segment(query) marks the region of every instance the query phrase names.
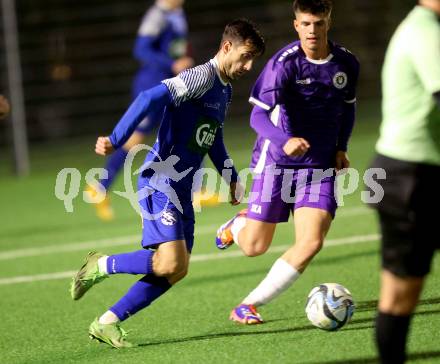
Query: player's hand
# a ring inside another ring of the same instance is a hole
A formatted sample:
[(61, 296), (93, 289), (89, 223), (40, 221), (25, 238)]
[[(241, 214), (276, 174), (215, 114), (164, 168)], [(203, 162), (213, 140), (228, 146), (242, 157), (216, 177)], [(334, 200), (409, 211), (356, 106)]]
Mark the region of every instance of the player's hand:
[(2, 95), (0, 95), (0, 119), (2, 119), (6, 118), (10, 111), (10, 106), (8, 100)]
[(99, 155), (106, 156), (110, 154), (114, 151), (114, 147), (110, 141), (109, 137), (98, 137), (95, 148), (95, 152)]
[(230, 204), (234, 206), (240, 204), (241, 200), (243, 199), (245, 190), (242, 184), (238, 182), (231, 182), (230, 187)]
[(175, 75), (176, 75), (185, 70), (186, 69), (193, 67), (195, 63), (193, 58), (186, 56), (176, 59), (172, 66), (172, 70)]
[(347, 152), (341, 151), (337, 151), (336, 154), (335, 162), (335, 166), (336, 172), (338, 172), (343, 169), (348, 168), (350, 167), (350, 163)]
[(305, 154), (311, 146), (309, 144), (305, 139), (296, 137), (291, 137), (286, 143), (283, 147), (283, 151), (284, 151), (286, 155), (293, 157), (301, 156)]

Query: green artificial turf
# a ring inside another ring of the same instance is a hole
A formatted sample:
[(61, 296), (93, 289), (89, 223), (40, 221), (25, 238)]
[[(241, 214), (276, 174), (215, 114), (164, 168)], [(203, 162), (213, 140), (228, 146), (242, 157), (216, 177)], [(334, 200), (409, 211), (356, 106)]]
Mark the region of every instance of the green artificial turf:
[[(329, 246), (322, 250), (298, 282), (276, 300), (261, 309), (266, 324), (253, 327), (238, 326), (228, 320), (229, 312), (264, 276), (274, 261), (282, 253), (274, 251), (294, 242), (292, 222), (278, 226), (272, 249), (264, 256), (253, 258), (233, 256), (239, 249), (235, 246), (225, 252), (219, 252), (213, 244), (216, 228), (240, 209), (225, 204), (197, 213), (196, 242), (189, 274), (184, 280), (148, 308), (126, 321), (123, 328), (130, 330), (130, 340), (140, 345), (132, 350), (116, 350), (88, 340), (87, 326), (118, 299), (137, 278), (133, 276), (115, 276), (94, 288), (79, 302), (72, 301), (68, 292), (70, 280), (69, 272), (78, 269), (86, 253), (95, 246), (108, 254), (138, 249), (141, 231), (139, 218), (124, 198), (111, 194), (117, 218), (114, 222), (104, 223), (96, 219), (92, 206), (83, 202), (81, 195), (73, 201), (74, 212), (67, 213), (62, 202), (53, 195), (58, 171), (66, 167), (76, 168), (81, 172), (83, 188), (85, 173), (90, 167), (102, 167), (102, 159), (93, 154), (94, 138), (88, 138), (67, 143), (52, 143), (31, 146), (33, 174), (25, 179), (15, 179), (3, 166), (0, 171), (1, 210), (0, 215), (0, 306), (1, 318), (0, 363), (220, 363), (376, 363), (376, 354), (373, 339), (373, 322), (378, 294), (379, 270), (379, 241), (373, 237), (378, 231), (374, 212), (363, 206), (360, 196), (361, 188), (345, 199), (345, 206), (340, 209), (328, 237), (331, 243), (343, 242), (344, 238), (357, 237), (360, 243)], [(357, 308), (351, 323), (338, 332), (324, 332), (310, 325), (303, 311), (307, 295), (314, 286), (324, 282), (339, 282), (352, 292)], [(431, 274), (413, 321), (409, 345), (409, 362), (436, 363), (440, 362), (440, 309), (440, 276)], [(353, 136), (350, 151), (352, 166), (362, 174), (373, 154), (379, 121), (374, 110), (364, 110)], [(238, 167), (247, 167), (254, 136), (244, 121), (226, 126), (226, 143)], [(18, 282), (16, 277), (35, 278), (32, 282)], [(122, 177), (115, 184), (115, 190), (123, 190)], [(438, 272), (440, 262), (437, 256), (432, 270)]]

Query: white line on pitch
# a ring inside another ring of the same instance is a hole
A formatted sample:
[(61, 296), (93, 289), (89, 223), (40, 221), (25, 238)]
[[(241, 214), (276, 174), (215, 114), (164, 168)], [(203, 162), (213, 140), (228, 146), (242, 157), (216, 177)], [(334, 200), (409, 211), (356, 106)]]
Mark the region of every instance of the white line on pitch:
[[(132, 245), (140, 241), (140, 234), (136, 235), (130, 235), (113, 238), (93, 240), (79, 243), (57, 244), (39, 247), (18, 249), (0, 252), (0, 261), (5, 260), (10, 260), (18, 258), (33, 257), (61, 253), (87, 250), (92, 249), (98, 249), (102, 248), (128, 245)], [(337, 213), (337, 217), (342, 218), (366, 214), (371, 211), (367, 208), (363, 206), (358, 206), (356, 207), (343, 208)], [(219, 225), (207, 225), (198, 227), (196, 226), (196, 235), (215, 233)]]
[[(110, 247), (136, 244), (136, 241), (140, 242), (140, 234), (136, 235), (130, 235), (114, 238), (94, 240), (84, 242), (58, 245), (52, 245), (34, 248), (19, 249), (2, 252), (0, 254), (0, 260), (6, 260), (25, 257), (32, 257), (52, 254), (57, 253), (79, 251), (91, 249), (97, 249), (105, 247)], [(201, 234), (214, 233), (218, 227), (217, 225), (211, 225), (209, 226), (202, 226), (199, 228), (196, 227), (196, 234)]]
[[(72, 277), (77, 271), (64, 271), (66, 272), (61, 272), (23, 276), (19, 276), (0, 279), (0, 285), (8, 285), (22, 283), (63, 279)], [(369, 235), (359, 235), (336, 239), (330, 239), (325, 242), (324, 247), (359, 243), (376, 241), (380, 239), (380, 234), (371, 234)], [(197, 254), (191, 257), (191, 262), (201, 262), (239, 257), (243, 256), (242, 252), (238, 250), (233, 251), (207, 254)], [(290, 245), (273, 246), (267, 253), (275, 253), (284, 252)]]

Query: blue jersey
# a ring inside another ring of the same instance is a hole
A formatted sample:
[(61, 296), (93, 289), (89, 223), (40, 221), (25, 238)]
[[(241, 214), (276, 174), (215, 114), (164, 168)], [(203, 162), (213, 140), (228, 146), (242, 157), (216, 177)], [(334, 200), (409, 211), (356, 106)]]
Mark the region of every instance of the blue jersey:
[(143, 18), (139, 28), (133, 52), (136, 59), (140, 62), (141, 66), (133, 83), (133, 99), (140, 92), (155, 86), (165, 79), (174, 76), (172, 69), (173, 62), (178, 58), (185, 56), (187, 52), (187, 37), (188, 29), (186, 18), (182, 8), (174, 10), (166, 10), (155, 4), (146, 13)]
[[(307, 58), (301, 47), (300, 42), (296, 41), (288, 45), (276, 53), (267, 63), (256, 82), (251, 93), (250, 101), (257, 109), (266, 111), (266, 120), (261, 119), (262, 113), (252, 113), (251, 124), (257, 131), (258, 136), (253, 153), (251, 165), (257, 172), (261, 172), (265, 166), (272, 164), (287, 167), (305, 167), (328, 168), (334, 166), (335, 154), (337, 150), (346, 151), (348, 141), (354, 121), (354, 107), (356, 99), (356, 87), (359, 71), (359, 64), (355, 56), (345, 49), (330, 42), (330, 52), (327, 59), (318, 61)], [(307, 153), (299, 157), (288, 157), (281, 148), (290, 137), (301, 137), (307, 140), (311, 146)]]
[[(181, 200), (190, 201), (194, 174), (199, 168), (204, 156), (208, 153), (219, 173), (223, 170), (225, 160), (229, 159), (223, 140), (223, 128), (226, 112), (231, 101), (232, 93), (231, 85), (222, 80), (219, 73), (217, 61), (213, 59), (204, 64), (187, 70), (173, 78), (162, 81), (161, 85), (141, 93), (131, 106), (118, 124), (110, 137), (113, 146), (117, 148), (123, 145), (134, 129), (146, 114), (156, 109), (164, 108), (163, 117), (159, 130), (157, 140), (151, 152), (147, 155), (145, 164), (146, 168), (141, 175), (140, 185), (151, 185), (154, 189), (159, 180), (168, 185), (175, 191)], [(148, 167), (167, 160), (177, 161), (171, 169), (160, 172)], [(170, 173), (181, 173), (188, 171), (183, 178), (176, 180)], [(237, 180), (237, 173), (233, 168), (232, 181)]]

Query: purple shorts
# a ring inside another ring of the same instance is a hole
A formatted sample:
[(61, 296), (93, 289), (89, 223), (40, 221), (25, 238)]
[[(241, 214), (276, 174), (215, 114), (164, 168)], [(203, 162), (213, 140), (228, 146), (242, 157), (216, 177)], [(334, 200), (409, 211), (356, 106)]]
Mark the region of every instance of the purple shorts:
[(261, 174), (254, 176), (251, 192), (249, 196), (248, 212), (247, 217), (256, 220), (273, 223), (285, 222), (289, 220), (290, 212), (301, 207), (310, 207), (324, 210), (329, 212), (334, 219), (337, 206), (335, 195), (335, 180), (334, 171), (330, 177), (330, 172), (320, 169), (313, 169), (278, 169), (276, 174), (270, 171), (266, 171)]

